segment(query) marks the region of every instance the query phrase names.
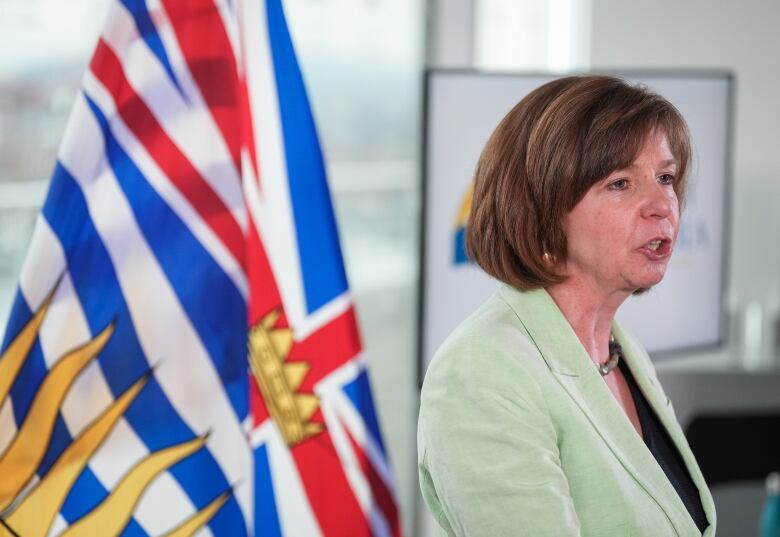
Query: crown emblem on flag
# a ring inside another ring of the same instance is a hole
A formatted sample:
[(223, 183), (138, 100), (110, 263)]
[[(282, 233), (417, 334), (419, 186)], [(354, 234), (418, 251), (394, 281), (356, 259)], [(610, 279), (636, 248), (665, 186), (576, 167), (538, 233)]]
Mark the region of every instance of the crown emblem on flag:
[(315, 394), (297, 392), (310, 367), (308, 363), (303, 361), (287, 362), (293, 342), (293, 332), (288, 328), (273, 328), (281, 313), (274, 309), (249, 331), (249, 359), (253, 373), (272, 419), (276, 422), (288, 446), (296, 445), (321, 432), (324, 428), (322, 424), (309, 422), (311, 417), (319, 407), (319, 399)]

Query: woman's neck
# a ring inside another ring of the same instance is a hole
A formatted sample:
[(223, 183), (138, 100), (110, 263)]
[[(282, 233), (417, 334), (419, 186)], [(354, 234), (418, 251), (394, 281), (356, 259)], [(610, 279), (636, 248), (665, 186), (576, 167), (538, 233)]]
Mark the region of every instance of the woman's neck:
[(614, 316), (618, 308), (631, 293), (627, 291), (618, 291), (611, 293), (606, 293), (578, 279), (571, 278), (561, 283), (551, 286), (546, 289), (569, 323), (591, 359), (596, 363), (602, 363), (609, 355), (609, 339)]

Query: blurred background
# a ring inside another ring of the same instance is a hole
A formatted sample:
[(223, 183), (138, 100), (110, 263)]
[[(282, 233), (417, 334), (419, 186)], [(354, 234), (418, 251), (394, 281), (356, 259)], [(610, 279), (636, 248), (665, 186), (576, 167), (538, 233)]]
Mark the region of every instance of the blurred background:
[[(780, 69), (780, 4), (776, 1), (715, 2), (708, 0), (637, 2), (605, 0), (285, 0), (285, 6), (326, 156), (348, 273), (356, 302), (382, 428), (396, 479), (397, 492), (406, 535), (424, 535), (428, 524), (420, 506), (416, 468), (415, 430), (419, 390), (417, 345), (418, 329), (424, 79), (428, 68), (475, 68), (488, 71), (576, 72), (617, 69), (724, 69), (733, 72), (736, 82), (726, 308), (730, 320), (727, 346), (703, 353), (664, 357), (658, 367), (680, 399), (713, 396), (712, 386), (761, 387), (780, 393), (776, 379), (780, 298)], [(108, 0), (0, 0), (0, 324), (4, 327), (25, 252), (46, 189), (64, 127), (84, 69), (90, 57), (106, 11)], [(719, 535), (753, 535), (765, 494), (762, 482), (737, 482), (714, 490), (717, 503), (732, 506), (719, 510)], [(738, 360), (746, 331), (759, 329), (762, 366), (746, 371)], [(695, 384), (685, 375), (703, 368), (713, 384)]]

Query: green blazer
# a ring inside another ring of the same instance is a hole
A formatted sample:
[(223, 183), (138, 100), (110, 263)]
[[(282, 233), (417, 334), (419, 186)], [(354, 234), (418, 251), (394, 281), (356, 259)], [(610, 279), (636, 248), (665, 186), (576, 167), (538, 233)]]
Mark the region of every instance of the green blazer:
[[(526, 536), (685, 537), (701, 535), (679, 496), (605, 384), (568, 322), (544, 289), (524, 293), (505, 285), (452, 333), (433, 358), (423, 383), (418, 430), (418, 469), (423, 496), (434, 517), (449, 536)], [(699, 492), (709, 524), (703, 536), (715, 535), (715, 512), (712, 497), (645, 350), (615, 322), (613, 330), (637, 383), (678, 449)]]

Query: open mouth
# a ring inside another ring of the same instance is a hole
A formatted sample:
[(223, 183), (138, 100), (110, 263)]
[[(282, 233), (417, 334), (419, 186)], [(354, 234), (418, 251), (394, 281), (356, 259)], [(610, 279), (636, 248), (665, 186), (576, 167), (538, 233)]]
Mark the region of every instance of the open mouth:
[(656, 251), (661, 245), (663, 241), (661, 240), (655, 240), (648, 243), (647, 248), (651, 250), (652, 251)]
[(653, 258), (662, 258), (668, 256), (671, 252), (671, 240), (663, 238), (658, 238), (650, 241), (644, 245), (641, 249), (647, 255)]

